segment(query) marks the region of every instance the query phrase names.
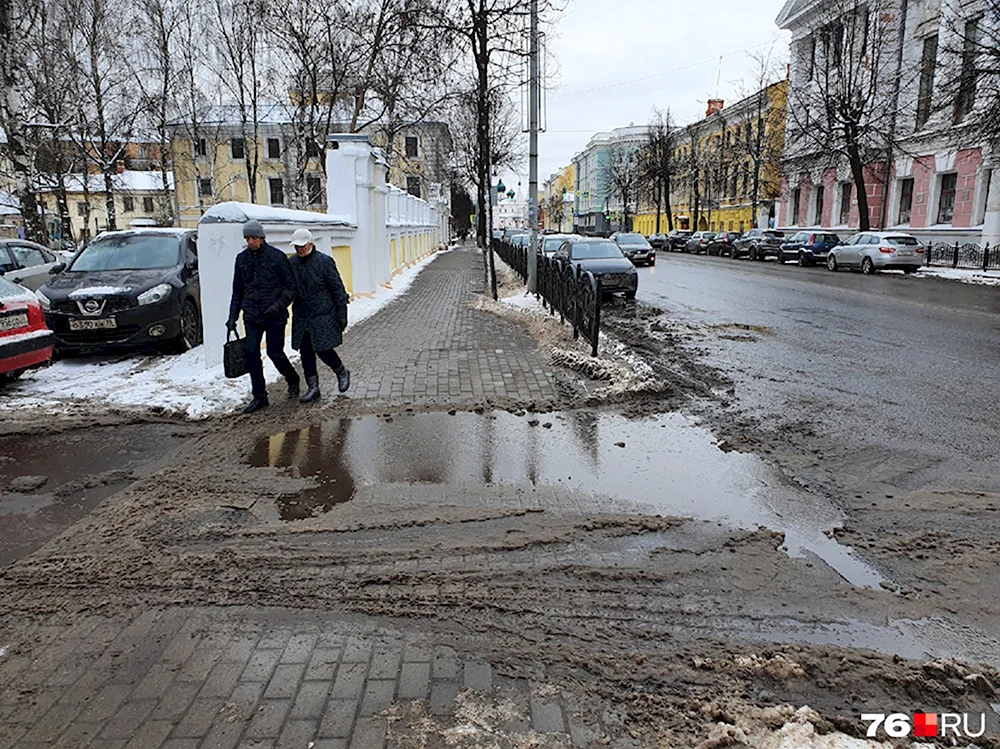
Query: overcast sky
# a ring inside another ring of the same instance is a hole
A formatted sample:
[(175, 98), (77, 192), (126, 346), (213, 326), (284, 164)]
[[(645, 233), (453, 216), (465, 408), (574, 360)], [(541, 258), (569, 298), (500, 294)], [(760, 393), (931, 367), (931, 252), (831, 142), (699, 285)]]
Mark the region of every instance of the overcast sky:
[[(774, 23), (784, 0), (568, 0), (568, 7), (546, 37), (551, 74), (546, 95), (547, 131), (540, 136), (539, 189), (550, 175), (570, 163), (573, 155), (583, 150), (593, 133), (631, 124), (647, 124), (653, 107), (670, 108), (679, 124), (686, 124), (704, 117), (707, 99), (718, 97), (734, 104), (745, 80), (753, 76), (747, 50), (773, 53), (783, 73), (787, 57), (788, 34), (777, 29)], [(528, 179), (527, 159), (519, 175), (503, 175), (504, 183), (521, 181), (526, 194)]]

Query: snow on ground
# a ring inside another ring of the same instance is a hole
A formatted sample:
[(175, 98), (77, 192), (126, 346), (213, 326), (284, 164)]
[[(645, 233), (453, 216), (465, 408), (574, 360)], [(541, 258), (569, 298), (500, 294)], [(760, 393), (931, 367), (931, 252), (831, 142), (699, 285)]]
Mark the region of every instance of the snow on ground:
[(543, 306), (541, 299), (533, 294), (526, 293), (516, 294), (506, 297), (499, 300), (504, 304), (521, 310), (538, 312), (544, 315), (548, 315), (548, 311)]
[(1000, 286), (1000, 271), (988, 271), (930, 267), (924, 267), (919, 270), (917, 275), (921, 277), (931, 277), (958, 281), (966, 283), (995, 286)]
[[(231, 380), (225, 378), (221, 366), (206, 370), (203, 346), (179, 355), (106, 354), (59, 360), (49, 367), (25, 373), (21, 379), (0, 389), (0, 419), (4, 413), (35, 411), (82, 414), (108, 409), (176, 414), (196, 421), (236, 411), (249, 400), (249, 376)], [(349, 305), (349, 329), (373, 315), (407, 291), (417, 276), (436, 256), (431, 255), (397, 275), (388, 287), (380, 287), (374, 297), (357, 299)], [(281, 377), (265, 356), (265, 377), (270, 384)], [(298, 354), (285, 347), (293, 364), (298, 364)]]

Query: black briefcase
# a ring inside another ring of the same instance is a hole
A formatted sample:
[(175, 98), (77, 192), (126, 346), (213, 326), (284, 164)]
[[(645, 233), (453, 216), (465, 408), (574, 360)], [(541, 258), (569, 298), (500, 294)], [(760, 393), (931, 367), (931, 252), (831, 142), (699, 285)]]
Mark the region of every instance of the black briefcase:
[[(224, 373), (227, 378), (238, 378), (248, 373), (246, 358), (245, 343), (234, 330), (227, 333), (227, 340), (224, 346)], [(229, 340), (234, 333), (237, 337), (233, 340)]]

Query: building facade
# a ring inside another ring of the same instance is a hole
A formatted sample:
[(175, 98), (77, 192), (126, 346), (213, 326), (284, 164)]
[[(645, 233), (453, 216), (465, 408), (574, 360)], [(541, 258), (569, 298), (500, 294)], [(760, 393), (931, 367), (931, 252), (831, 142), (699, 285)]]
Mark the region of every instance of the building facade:
[(574, 224), (573, 218), (575, 203), (575, 171), (574, 164), (570, 165), (553, 174), (544, 184), (540, 202), (541, 208), (542, 230), (561, 232), (570, 231)]
[[(630, 230), (631, 226), (625, 226), (625, 208), (620, 193), (613, 188), (610, 172), (617, 151), (625, 156), (634, 155), (640, 150), (647, 137), (647, 126), (630, 126), (597, 133), (591, 138), (584, 150), (573, 157), (572, 164), (575, 173), (574, 196), (574, 216), (573, 231), (590, 235), (607, 235), (615, 231)], [(633, 202), (629, 207), (633, 212), (637, 205)], [(637, 202), (637, 195), (632, 199)]]
[[(943, 0), (886, 0), (866, 7), (869, 14), (859, 26), (867, 37), (875, 23), (885, 23), (884, 45), (892, 52), (885, 65), (875, 65), (887, 121), (891, 120), (893, 139), (874, 157), (867, 157), (863, 172), (870, 227), (910, 231), (923, 241), (1000, 241), (1000, 176), (995, 149), (978, 141), (971, 126), (982, 103), (975, 74), (967, 75), (968, 57), (954, 54), (955, 40), (976, 32), (975, 24), (999, 22), (985, 14), (969, 18), (961, 16), (963, 6)], [(792, 116), (788, 120), (789, 135), (783, 164), (781, 225), (788, 227), (829, 227), (844, 234), (860, 227), (857, 188), (847, 161), (812, 149), (792, 137)], [(831, 0), (789, 0), (777, 18), (777, 25), (792, 32), (791, 107), (800, 106), (816, 84), (815, 70), (830, 70), (835, 52), (852, 41), (850, 24), (839, 24), (831, 47)], [(955, 90), (947, 82), (962, 81)]]
[[(245, 139), (237, 107), (220, 105), (201, 113), (196, 124), (189, 118), (172, 123), (171, 153), (176, 183), (178, 212), (182, 226), (194, 226), (207, 209), (218, 202), (237, 201), (323, 212), (327, 209), (323, 149), (327, 136), (318, 137), (321, 143), (304, 138), (293, 107), (279, 103), (266, 106), (258, 116), (256, 139)], [(391, 134), (377, 124), (361, 131), (386, 153), (389, 162), (388, 181), (417, 197), (450, 204), (450, 179), (453, 145), (448, 125), (440, 122), (422, 122), (398, 126)], [(345, 132), (346, 126), (341, 123), (331, 123), (328, 135)], [(254, 190), (250, 190), (251, 174)]]

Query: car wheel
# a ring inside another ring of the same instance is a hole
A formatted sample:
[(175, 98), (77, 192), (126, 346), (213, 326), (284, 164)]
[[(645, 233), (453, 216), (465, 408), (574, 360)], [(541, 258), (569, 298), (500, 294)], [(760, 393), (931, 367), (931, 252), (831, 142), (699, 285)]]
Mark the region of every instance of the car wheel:
[(866, 275), (873, 275), (876, 273), (876, 269), (871, 258), (867, 257), (862, 259), (861, 269), (862, 273)]
[(805, 267), (809, 264), (806, 258), (805, 254), (800, 252), (797, 258), (797, 264), (801, 267)]
[(751, 247), (749, 253), (749, 259), (752, 261), (758, 261), (759, 259), (758, 252), (756, 247)]
[(829, 271), (835, 272), (838, 270), (838, 266), (836, 258), (831, 252), (827, 258), (826, 266)]
[(180, 333), (177, 338), (170, 342), (169, 347), (174, 353), (182, 353), (196, 347), (202, 343), (202, 329), (200, 315), (193, 301), (185, 300), (180, 317)]
[(637, 291), (626, 291), (624, 294), (625, 299), (630, 300), (634, 300), (636, 296)]

